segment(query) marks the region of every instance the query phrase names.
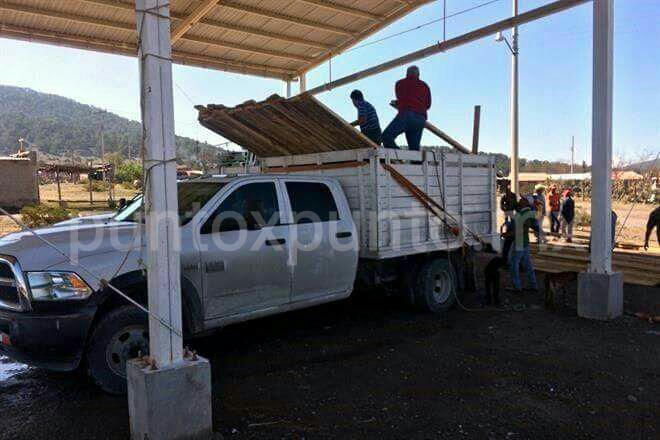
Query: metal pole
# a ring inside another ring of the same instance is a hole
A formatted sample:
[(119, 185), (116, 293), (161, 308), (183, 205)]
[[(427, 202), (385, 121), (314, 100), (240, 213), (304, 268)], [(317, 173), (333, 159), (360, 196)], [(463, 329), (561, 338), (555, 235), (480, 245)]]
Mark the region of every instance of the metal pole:
[(173, 328), (174, 332), (167, 328), (153, 316), (149, 316), (150, 355), (155, 361), (158, 368), (180, 361), (184, 355), (181, 335), (182, 326), (180, 275), (180, 235), (178, 215), (175, 151), (170, 29), (168, 0), (136, 0), (139, 51), (142, 123), (144, 127), (145, 211), (145, 227), (146, 231), (148, 299), (149, 310)]
[(306, 73), (302, 73), (299, 78), (300, 83), (299, 89), (300, 93), (302, 93), (306, 92), (307, 88)]
[(571, 160), (570, 173), (573, 174), (574, 172), (574, 162), (575, 144), (575, 140), (574, 136), (572, 136), (571, 155)]
[(472, 154), (478, 154), (479, 141), (480, 127), (480, 123), (481, 105), (475, 105), (474, 110), (473, 134), (472, 150)]
[[(101, 127), (101, 134), (100, 132), (101, 138), (101, 147), (100, 145), (101, 151), (101, 165), (104, 165), (105, 152), (104, 135), (104, 123), (102, 120)], [(102, 181), (105, 181), (106, 174), (105, 173), (105, 168), (102, 168)]]
[[(519, 110), (518, 106), (519, 102), (518, 86), (519, 80), (518, 55), (518, 26), (512, 27), (512, 61), (511, 94), (511, 151), (511, 169), (510, 176), (512, 193), (518, 194), (519, 190)], [(513, 16), (518, 16), (518, 0), (513, 0)]]
[(595, 0), (593, 6), (593, 55), (592, 166), (591, 237), (591, 258), (589, 271), (596, 273), (611, 273), (612, 268), (611, 223), (611, 189), (612, 143), (613, 87), (613, 0)]
[(446, 27), (447, 9), (447, 4), (446, 0), (444, 0), (443, 3), (443, 41), (446, 41)]

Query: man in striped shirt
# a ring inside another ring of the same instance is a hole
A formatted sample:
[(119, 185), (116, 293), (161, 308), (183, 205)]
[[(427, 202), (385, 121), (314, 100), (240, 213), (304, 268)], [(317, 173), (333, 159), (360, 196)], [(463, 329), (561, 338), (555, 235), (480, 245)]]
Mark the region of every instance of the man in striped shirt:
[(358, 119), (351, 123), (352, 126), (359, 126), (362, 133), (379, 146), (381, 142), (381, 129), (378, 117), (375, 108), (370, 103), (365, 100), (361, 90), (354, 90), (350, 96), (354, 106), (358, 109)]

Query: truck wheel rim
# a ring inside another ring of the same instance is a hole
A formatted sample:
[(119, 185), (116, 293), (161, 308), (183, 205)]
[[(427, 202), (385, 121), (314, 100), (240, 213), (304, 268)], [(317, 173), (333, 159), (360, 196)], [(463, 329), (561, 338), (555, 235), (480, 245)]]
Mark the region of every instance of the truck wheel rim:
[(451, 293), (452, 281), (450, 276), (447, 272), (443, 272), (437, 273), (434, 278), (433, 293), (434, 302), (442, 304), (450, 300)]
[(106, 361), (112, 371), (116, 374), (122, 377), (126, 377), (126, 362), (130, 359), (137, 358), (140, 352), (144, 355), (148, 355), (149, 344), (148, 339), (148, 334), (146, 328), (138, 325), (134, 326), (126, 327), (115, 333), (107, 347), (106, 354)]

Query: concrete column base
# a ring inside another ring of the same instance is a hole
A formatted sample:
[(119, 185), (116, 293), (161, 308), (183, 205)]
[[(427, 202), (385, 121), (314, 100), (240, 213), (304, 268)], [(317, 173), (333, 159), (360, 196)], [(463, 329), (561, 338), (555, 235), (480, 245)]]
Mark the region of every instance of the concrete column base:
[(620, 317), (623, 313), (623, 274), (619, 272), (608, 274), (604, 274), (587, 272), (579, 273), (578, 280), (578, 316), (589, 319), (604, 320), (608, 320)]
[(153, 439), (164, 440), (195, 439), (212, 439), (211, 371), (209, 361), (200, 357), (195, 361), (186, 359), (176, 364), (160, 369), (152, 370), (144, 361), (136, 359), (127, 362), (128, 396), (131, 438), (135, 440)]

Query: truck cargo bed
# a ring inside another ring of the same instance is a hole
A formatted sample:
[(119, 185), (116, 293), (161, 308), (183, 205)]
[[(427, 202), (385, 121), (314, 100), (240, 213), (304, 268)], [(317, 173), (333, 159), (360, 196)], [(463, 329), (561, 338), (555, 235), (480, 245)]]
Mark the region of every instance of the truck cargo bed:
[[(384, 259), (442, 250), (453, 250), (465, 244), (476, 245), (481, 242), (492, 244), (496, 249), (499, 242), (496, 224), (496, 173), (493, 159), (483, 156), (456, 154), (429, 149), (411, 151), (377, 148), (362, 149), (262, 158), (263, 172), (319, 175), (335, 178), (339, 181), (346, 195), (359, 232), (360, 257), (372, 259)], [(439, 216), (433, 214), (409, 189), (397, 182), (384, 166), (388, 164), (447, 211)], [(455, 226), (460, 232), (456, 235), (450, 226)]]

